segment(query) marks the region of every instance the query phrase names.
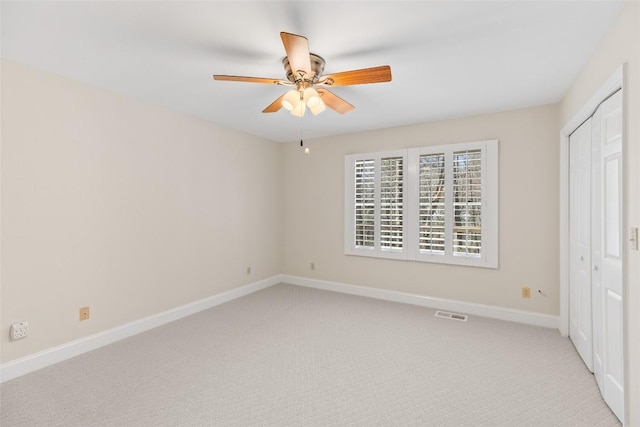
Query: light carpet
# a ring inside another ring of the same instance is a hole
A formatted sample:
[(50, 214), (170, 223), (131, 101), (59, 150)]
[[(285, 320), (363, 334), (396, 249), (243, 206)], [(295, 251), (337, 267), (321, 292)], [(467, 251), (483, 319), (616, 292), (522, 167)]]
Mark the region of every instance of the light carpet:
[(603, 401), (592, 376), (586, 369), (569, 340), (554, 330), (472, 316), (465, 322), (434, 317), (433, 309), (295, 286), (280, 284), (16, 379), (0, 385), (1, 426), (10, 426), (469, 426), (617, 426), (619, 422)]

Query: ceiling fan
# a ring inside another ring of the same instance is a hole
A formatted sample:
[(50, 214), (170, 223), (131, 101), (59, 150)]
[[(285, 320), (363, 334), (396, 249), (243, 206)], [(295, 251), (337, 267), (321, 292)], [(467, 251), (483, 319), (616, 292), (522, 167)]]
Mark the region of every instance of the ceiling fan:
[(355, 107), (326, 88), (334, 86), (342, 86), (386, 82), (391, 81), (391, 69), (388, 65), (342, 72), (327, 75), (323, 75), (325, 60), (318, 55), (309, 52), (308, 41), (305, 37), (285, 32), (280, 32), (281, 38), (287, 55), (283, 60), (287, 80), (270, 78), (218, 75), (213, 76), (214, 80), (244, 82), (281, 85), (295, 87), (278, 98), (263, 110), (263, 113), (271, 113), (279, 111), (283, 107), (288, 110), (294, 115), (300, 117), (304, 115), (307, 108), (315, 115), (321, 113), (327, 106), (341, 114), (352, 111)]

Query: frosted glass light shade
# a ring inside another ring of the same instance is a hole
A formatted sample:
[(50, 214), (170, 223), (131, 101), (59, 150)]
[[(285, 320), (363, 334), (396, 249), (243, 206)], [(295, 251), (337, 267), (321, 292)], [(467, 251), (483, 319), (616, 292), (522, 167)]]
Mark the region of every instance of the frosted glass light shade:
[(326, 107), (324, 102), (319, 98), (317, 98), (319, 102), (315, 105), (312, 107), (308, 102), (308, 106), (313, 115), (316, 115), (324, 111), (325, 111)]
[(291, 111), (296, 107), (299, 102), (300, 104), (300, 95), (298, 91), (296, 90), (290, 90), (290, 91), (286, 93), (281, 102), (282, 106), (289, 111)]
[(305, 89), (303, 94), (303, 98), (307, 106), (311, 109), (315, 107), (317, 105), (322, 102), (322, 101), (317, 91), (311, 87)]

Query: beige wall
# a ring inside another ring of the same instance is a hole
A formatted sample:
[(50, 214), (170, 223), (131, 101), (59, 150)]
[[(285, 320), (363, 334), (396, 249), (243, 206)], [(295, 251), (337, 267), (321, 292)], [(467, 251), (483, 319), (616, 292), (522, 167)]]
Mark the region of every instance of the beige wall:
[[(558, 158), (558, 111), (556, 106), (544, 106), (535, 108), (322, 139), (306, 142), (312, 153), (306, 157), (297, 143), (284, 144), (284, 273), (345, 283), (557, 315), (559, 311), (558, 192), (559, 167)], [(499, 170), (500, 218), (499, 269), (489, 269), (350, 256), (344, 255), (344, 158), (346, 154), (481, 140), (499, 139)], [(532, 299), (521, 299), (520, 290), (522, 286), (532, 287)], [(315, 271), (310, 270), (310, 262), (315, 262)], [(539, 288), (547, 297), (536, 294)]]
[[(621, 64), (626, 64), (625, 69), (626, 77), (624, 81), (625, 91), (624, 107), (625, 111), (625, 175), (626, 225), (640, 227), (640, 139), (640, 3), (635, 1), (628, 3), (607, 35), (601, 42), (560, 104), (560, 127), (564, 126), (596, 92)], [(640, 426), (640, 382), (640, 309), (638, 305), (640, 298), (640, 252), (627, 249), (624, 279), (626, 330), (625, 337), (626, 343), (627, 405), (626, 426)]]
[[(1, 317), (2, 363), (7, 361), (250, 283), (280, 273), (281, 205), (280, 147), (276, 144), (13, 63), (2, 62), (2, 262)], [(10, 323), (28, 319), (32, 331), (27, 339), (14, 342), (8, 341)], [(78, 308), (87, 305), (91, 307), (91, 320), (78, 322)], [(254, 274), (247, 276), (246, 266), (251, 266)]]

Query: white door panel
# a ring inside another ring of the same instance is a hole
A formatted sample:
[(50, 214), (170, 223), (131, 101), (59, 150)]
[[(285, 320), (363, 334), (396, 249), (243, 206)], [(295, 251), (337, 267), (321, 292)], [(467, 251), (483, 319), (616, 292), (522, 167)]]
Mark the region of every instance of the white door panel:
[(593, 185), (598, 191), (592, 191), (592, 248), (592, 262), (596, 280), (592, 280), (593, 284), (594, 352), (596, 361), (594, 371), (604, 399), (621, 421), (624, 421), (623, 310), (622, 274), (623, 270), (622, 220), (622, 94), (620, 90), (600, 106), (593, 119), (599, 129), (598, 135), (593, 140)]
[(622, 347), (623, 349), (622, 320), (621, 316), (623, 308), (621, 295), (617, 293), (607, 291), (605, 309), (605, 322), (604, 373), (604, 377), (602, 393), (605, 400), (620, 420), (624, 420), (624, 373)]
[(616, 155), (604, 159), (605, 170), (604, 177), (604, 224), (605, 250), (604, 254), (606, 258), (617, 261), (621, 261), (621, 252), (622, 252), (620, 235), (621, 229), (620, 207), (621, 159), (621, 155)]
[(602, 124), (600, 116), (597, 112), (592, 120), (592, 163), (591, 167), (593, 184), (591, 191), (592, 202), (591, 207), (591, 251), (592, 273), (591, 279), (592, 295), (592, 317), (593, 371), (600, 390), (603, 390), (603, 358), (602, 353), (604, 332), (602, 326), (604, 324), (602, 307), (604, 303), (602, 289), (602, 269), (598, 266), (602, 266), (602, 253), (601, 248), (602, 244), (600, 200), (602, 199), (602, 188), (600, 184), (602, 171), (601, 158), (601, 145), (595, 142), (601, 140)]
[(592, 371), (592, 330), (591, 307), (591, 225), (591, 195), (591, 118), (570, 136), (569, 144), (570, 152), (570, 231), (570, 285), (569, 336), (588, 368)]

